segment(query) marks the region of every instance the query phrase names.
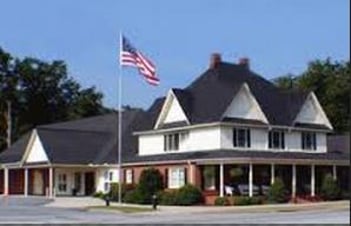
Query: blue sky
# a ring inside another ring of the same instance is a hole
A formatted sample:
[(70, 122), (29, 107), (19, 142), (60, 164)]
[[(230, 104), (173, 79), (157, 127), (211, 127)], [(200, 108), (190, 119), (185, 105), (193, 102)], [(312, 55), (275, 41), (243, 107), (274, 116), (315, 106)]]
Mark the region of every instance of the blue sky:
[(306, 69), (308, 62), (315, 59), (325, 59), (330, 56), (333, 60), (349, 60), (350, 38), (350, 0), (197, 0), (178, 0), (174, 1), (154, 0), (37, 0), (0, 0), (0, 46), (14, 55), (20, 57), (29, 56), (47, 60), (62, 59), (68, 64), (69, 74), (86, 87), (94, 85), (105, 95), (104, 102), (109, 107), (117, 107), (117, 79), (120, 72), (118, 64), (118, 41), (120, 30), (139, 49), (156, 63), (161, 81), (161, 85), (157, 87), (148, 86), (135, 70), (127, 68), (123, 70), (123, 104), (147, 108), (155, 98), (164, 95), (172, 87), (183, 88), (208, 68), (209, 55), (213, 52), (220, 52), (224, 61), (237, 62), (240, 57), (250, 57), (251, 68), (268, 79), (290, 73), (297, 74)]

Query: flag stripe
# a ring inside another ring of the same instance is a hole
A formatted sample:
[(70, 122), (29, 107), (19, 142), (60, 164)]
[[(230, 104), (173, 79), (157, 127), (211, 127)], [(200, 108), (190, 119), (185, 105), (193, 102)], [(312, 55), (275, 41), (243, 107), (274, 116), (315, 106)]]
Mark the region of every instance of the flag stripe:
[(137, 68), (139, 72), (150, 85), (157, 85), (161, 82), (160, 81), (156, 74), (156, 68), (154, 64), (142, 54), (142, 53), (132, 46), (126, 38), (122, 37), (122, 48), (120, 51), (120, 62), (121, 66), (130, 66), (137, 67)]

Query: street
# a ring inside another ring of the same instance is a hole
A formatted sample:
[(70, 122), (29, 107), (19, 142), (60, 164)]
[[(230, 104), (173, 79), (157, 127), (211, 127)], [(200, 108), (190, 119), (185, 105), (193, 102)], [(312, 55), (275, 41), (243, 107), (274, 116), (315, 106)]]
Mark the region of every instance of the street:
[(326, 209), (309, 211), (275, 212), (256, 213), (220, 212), (217, 211), (213, 213), (205, 212), (169, 212), (165, 211), (137, 213), (101, 212), (82, 210), (84, 209), (70, 208), (44, 207), (46, 200), (34, 199), (12, 199), (5, 202), (3, 198), (0, 198), (0, 223), (141, 223), (145, 224), (166, 223), (205, 223), (209, 224), (220, 223), (224, 223), (228, 224), (233, 223), (251, 223), (249, 224), (258, 223), (262, 224), (275, 223), (283, 224), (294, 223), (304, 224), (307, 223), (324, 223), (349, 224), (349, 218), (350, 216), (349, 209), (336, 209), (330, 210)]

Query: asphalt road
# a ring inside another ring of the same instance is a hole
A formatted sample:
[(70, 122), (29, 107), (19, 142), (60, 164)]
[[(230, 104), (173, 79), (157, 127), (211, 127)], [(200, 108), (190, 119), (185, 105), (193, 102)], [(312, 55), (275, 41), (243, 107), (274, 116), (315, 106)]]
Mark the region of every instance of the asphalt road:
[(238, 224), (249, 223), (258, 223), (263, 224), (278, 223), (282, 224), (295, 223), (303, 224), (310, 223), (319, 223), (350, 224), (350, 216), (349, 209), (343, 210), (330, 210), (306, 211), (284, 212), (254, 213), (183, 213), (154, 212), (126, 214), (114, 212), (107, 213), (105, 212), (92, 212), (83, 210), (62, 208), (46, 207), (42, 205), (48, 201), (37, 199), (20, 200), (13, 199), (5, 201), (0, 197), (0, 223), (77, 223), (140, 223), (144, 224), (167, 223), (205, 223), (209, 224), (220, 223), (234, 223)]

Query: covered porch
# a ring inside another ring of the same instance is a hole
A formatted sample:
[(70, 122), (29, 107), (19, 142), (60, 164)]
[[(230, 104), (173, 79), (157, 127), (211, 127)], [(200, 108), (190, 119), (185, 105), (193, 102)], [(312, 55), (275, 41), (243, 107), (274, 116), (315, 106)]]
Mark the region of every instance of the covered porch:
[(109, 179), (105, 180), (105, 171), (111, 171), (111, 168), (101, 167), (77, 166), (61, 166), (39, 165), (26, 165), (21, 167), (17, 166), (6, 166), (0, 169), (0, 194), (7, 195), (22, 195), (27, 196), (29, 195), (44, 196), (51, 198), (58, 196), (89, 196), (95, 193), (99, 189), (103, 189), (106, 181), (110, 182), (110, 175), (108, 175)]
[(295, 200), (296, 197), (305, 199), (314, 198), (318, 198), (320, 195), (323, 179), (327, 174), (331, 174), (338, 183), (341, 190), (345, 192), (349, 191), (349, 164), (345, 161), (263, 161), (213, 161), (209, 162), (204, 161), (196, 163), (198, 173), (198, 178), (196, 182), (197, 186), (201, 187), (207, 203), (213, 203), (215, 198), (227, 196), (267, 196), (269, 187), (274, 183), (276, 178), (280, 178), (283, 182), (286, 189), (291, 200)]

